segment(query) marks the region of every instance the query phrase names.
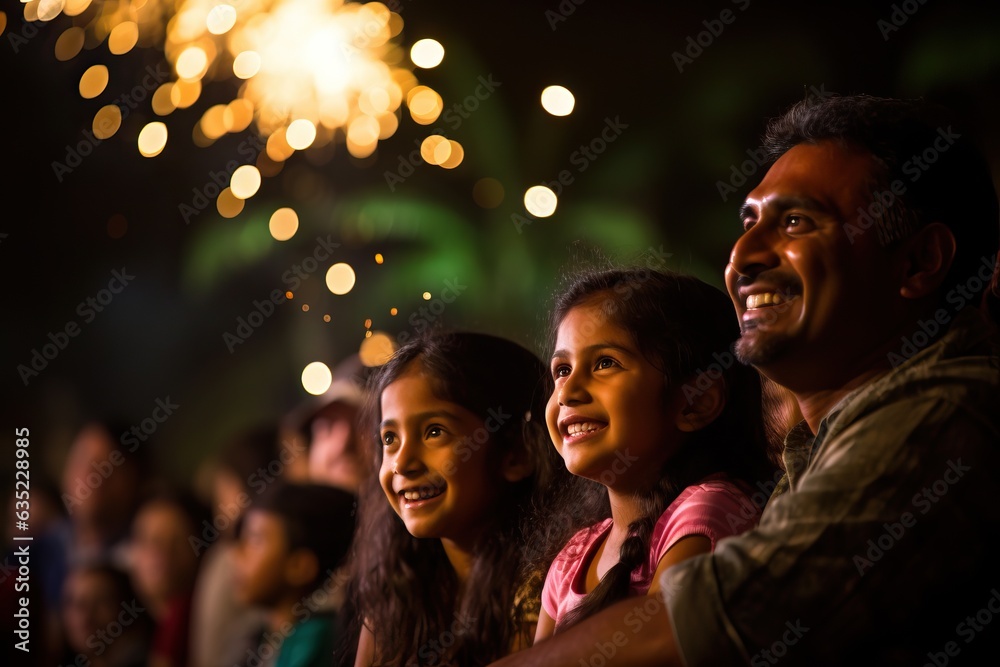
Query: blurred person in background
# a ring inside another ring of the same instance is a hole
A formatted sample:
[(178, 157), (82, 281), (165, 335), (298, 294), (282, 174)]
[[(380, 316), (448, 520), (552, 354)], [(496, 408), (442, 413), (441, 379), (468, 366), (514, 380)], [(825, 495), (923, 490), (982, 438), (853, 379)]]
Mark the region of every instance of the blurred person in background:
[(250, 503), (279, 479), (298, 478), (298, 463), (306, 460), (304, 443), (283, 437), (280, 429), (267, 421), (244, 429), (233, 435), (218, 452), (203, 463), (200, 475), (206, 479), (205, 487), (213, 517), (200, 526), (192, 547), (203, 563), (195, 587), (192, 615), (191, 664), (195, 667), (230, 667), (245, 654), (245, 648), (253, 642), (257, 631), (264, 621), (263, 611), (238, 601), (233, 593), (237, 527)]
[(90, 667), (146, 667), (150, 644), (152, 624), (148, 609), (141, 605), (126, 572), (109, 563), (78, 564), (70, 570), (66, 579), (60, 610), (63, 630), (63, 653), (58, 664), (70, 666), (86, 665)]
[(327, 484), (357, 495), (361, 480), (358, 439), (358, 418), (364, 395), (364, 384), (367, 370), (357, 355), (351, 355), (340, 362), (333, 370), (333, 380), (329, 389), (324, 393), (305, 402), (292, 414), (288, 420), (306, 441), (308, 452), (308, 478), (310, 482)]
[(192, 597), (198, 571), (199, 559), (191, 545), (191, 540), (200, 530), (209, 515), (206, 508), (186, 492), (164, 491), (146, 500), (139, 509), (134, 520), (129, 548), (129, 572), (141, 605), (146, 607), (154, 623), (154, 633), (149, 659), (149, 667), (183, 667), (188, 664)]

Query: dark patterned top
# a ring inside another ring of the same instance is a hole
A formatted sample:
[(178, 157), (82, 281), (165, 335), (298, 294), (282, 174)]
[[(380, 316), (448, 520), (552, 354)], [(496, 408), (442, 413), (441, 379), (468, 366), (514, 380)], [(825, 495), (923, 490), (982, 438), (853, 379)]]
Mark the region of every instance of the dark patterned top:
[(714, 553), (697, 557), (668, 570), (661, 582), (677, 641), (687, 665), (851, 665), (994, 664), (1000, 640), (1000, 559), (994, 549), (1000, 529), (1000, 342), (996, 328), (971, 309), (958, 315), (947, 334), (898, 367), (847, 396), (823, 419), (815, 437), (803, 421), (787, 435), (784, 454), (787, 473), (772, 493), (757, 529), (721, 542)]

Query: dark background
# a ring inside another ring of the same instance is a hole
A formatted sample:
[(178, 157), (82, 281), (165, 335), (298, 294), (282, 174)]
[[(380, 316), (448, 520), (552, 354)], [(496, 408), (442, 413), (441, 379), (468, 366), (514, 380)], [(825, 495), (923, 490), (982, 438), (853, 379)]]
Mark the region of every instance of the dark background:
[[(37, 35), (15, 45), (9, 37), (25, 29), (19, 2), (3, 1), (8, 23), (0, 36), (3, 117), (2, 316), (4, 451), (12, 451), (14, 426), (31, 428), (34, 475), (57, 475), (66, 445), (83, 418), (115, 414), (134, 424), (151, 415), (158, 398), (180, 406), (146, 443), (167, 476), (188, 480), (197, 463), (235, 429), (262, 420), (276, 420), (307, 398), (298, 376), (310, 360), (332, 364), (359, 349), (369, 317), (372, 329), (397, 335), (424, 321), (422, 291), (438, 296), (448, 279), (467, 287), (439, 318), (445, 325), (491, 331), (513, 338), (543, 354), (545, 309), (558, 276), (595, 249), (626, 262), (661, 244), (672, 268), (694, 273), (720, 287), (729, 250), (738, 233), (737, 206), (762, 173), (755, 173), (724, 200), (718, 189), (756, 144), (766, 119), (816, 91), (930, 98), (954, 108), (1000, 173), (999, 95), (1000, 17), (995, 3), (875, 2), (857, 5), (766, 2), (648, 3), (603, 0), (477, 3), (448, 0), (400, 0), (404, 45), (432, 36), (447, 49), (443, 64), (416, 76), (442, 94), (446, 108), (474, 93), (481, 75), (501, 84), (457, 129), (442, 127), (467, 150), (464, 163), (452, 171), (424, 165), (391, 191), (384, 176), (435, 126), (417, 126), (404, 109), (399, 131), (366, 160), (352, 159), (342, 147), (324, 160), (297, 153), (232, 220), (221, 219), (212, 205), (186, 224), (177, 208), (235, 158), (249, 131), (226, 137), (207, 149), (194, 146), (190, 130), (208, 105), (233, 98), (232, 81), (209, 84), (197, 105), (166, 117), (171, 133), (165, 152), (152, 160), (139, 156), (134, 140), (143, 124), (155, 119), (147, 101), (60, 182), (51, 165), (82, 139), (98, 108), (135, 86), (163, 54), (152, 47), (113, 57), (102, 44), (62, 63), (52, 55), (56, 37), (71, 24), (67, 16), (39, 26)], [(328, 235), (340, 245), (331, 261), (349, 261), (359, 277), (352, 293), (336, 298), (322, 285), (325, 265), (231, 354), (221, 337), (273, 290), (288, 288), (280, 276)], [(564, 168), (574, 175), (553, 216), (516, 229), (511, 214), (525, 215), (521, 198), (528, 186), (554, 180)], [(26, 387), (16, 369), (73, 319), (81, 332)], [(672, 57), (728, 7), (736, 18), (680, 73)], [(123, 267), (136, 279), (87, 325), (76, 306), (99, 291)], [(628, 126), (583, 173), (570, 160), (575, 150), (598, 135), (610, 117)], [(548, 84), (564, 84), (576, 94), (576, 111), (564, 119), (543, 112), (537, 97)], [(300, 215), (300, 232), (286, 244), (272, 241), (266, 221), (278, 206), (293, 206)], [(112, 70), (108, 89), (95, 100), (81, 100), (76, 83), (88, 66), (101, 62)], [(473, 184), (486, 175), (500, 180), (506, 197), (495, 210), (478, 207), (471, 196)], [(877, 22), (905, 15), (904, 5), (914, 14), (885, 37)], [(128, 223), (123, 237), (113, 239), (108, 224), (119, 215)]]

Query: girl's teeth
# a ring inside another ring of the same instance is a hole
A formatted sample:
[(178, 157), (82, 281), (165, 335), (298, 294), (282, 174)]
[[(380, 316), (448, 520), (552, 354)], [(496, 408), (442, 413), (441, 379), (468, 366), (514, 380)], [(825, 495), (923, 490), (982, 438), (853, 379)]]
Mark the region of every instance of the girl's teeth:
[(601, 426), (600, 424), (589, 422), (580, 422), (576, 423), (568, 424), (567, 431), (569, 435), (576, 435), (580, 433), (598, 430)]
[(442, 490), (440, 489), (423, 489), (421, 490), (411, 490), (403, 492), (403, 496), (406, 500), (411, 501), (423, 500), (434, 497), (441, 494)]
[(753, 294), (747, 297), (746, 305), (747, 309), (752, 309), (768, 305), (779, 305), (787, 300), (779, 293), (769, 292)]

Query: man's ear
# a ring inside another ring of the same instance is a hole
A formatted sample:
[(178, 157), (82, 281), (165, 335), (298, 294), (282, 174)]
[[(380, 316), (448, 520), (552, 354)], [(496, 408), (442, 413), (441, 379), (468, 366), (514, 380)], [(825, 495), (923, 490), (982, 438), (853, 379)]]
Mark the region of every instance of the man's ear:
[(315, 580), (319, 573), (319, 563), (318, 558), (312, 550), (304, 548), (300, 548), (291, 552), (287, 557), (285, 563), (285, 574), (287, 582), (293, 586), (302, 588), (307, 587)]
[(909, 299), (919, 299), (932, 293), (941, 286), (951, 266), (956, 250), (956, 244), (953, 232), (944, 223), (934, 222), (921, 228), (905, 241), (906, 245), (903, 251), (904, 271), (900, 288), (900, 295)]
[[(682, 391), (676, 404), (675, 426), (682, 432), (692, 432), (702, 429), (716, 419), (722, 412), (725, 406), (726, 399), (725, 384), (723, 378), (719, 377), (711, 381), (708, 387), (694, 391)], [(695, 386), (695, 378), (689, 381), (688, 386)]]

